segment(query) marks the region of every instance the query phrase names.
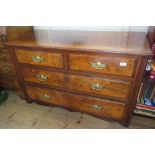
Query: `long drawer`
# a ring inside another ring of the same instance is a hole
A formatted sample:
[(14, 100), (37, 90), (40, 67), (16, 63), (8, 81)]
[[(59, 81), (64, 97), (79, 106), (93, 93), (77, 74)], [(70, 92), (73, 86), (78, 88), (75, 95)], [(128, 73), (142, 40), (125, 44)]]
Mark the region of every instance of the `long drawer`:
[(122, 81), (111, 79), (101, 78), (91, 77), (76, 75), (68, 74), (57, 72), (53, 72), (44, 70), (21, 67), (23, 68), (21, 69), (23, 77), (25, 81), (43, 84), (45, 85), (57, 87), (64, 88), (81, 92), (87, 93), (92, 95), (93, 94), (99, 95), (103, 96), (103, 95), (107, 96), (116, 97), (123, 99), (127, 99), (129, 95), (130, 91), (131, 83), (129, 82)]
[(51, 89), (44, 89), (36, 87), (26, 86), (27, 91), (29, 98), (34, 99), (32, 100), (37, 100), (51, 104), (58, 105), (56, 106), (61, 106), (74, 109), (80, 111), (92, 114), (97, 116), (102, 117), (112, 118), (116, 120), (120, 120), (122, 119), (125, 107), (123, 104), (119, 104), (114, 102), (98, 99), (97, 99), (93, 97), (89, 97), (67, 93), (63, 92), (64, 91), (59, 91)]
[(59, 68), (63, 68), (63, 55), (62, 53), (54, 52), (39, 51), (23, 50), (19, 49), (21, 50), (15, 50), (16, 55), (18, 62), (22, 63), (26, 63), (28, 64), (44, 66), (51, 67)]
[(134, 67), (136, 63), (136, 59), (135, 57), (121, 56), (106, 55), (88, 54), (90, 55), (84, 54), (74, 54), (70, 53), (69, 56), (69, 69), (71, 70), (89, 72), (100, 73), (114, 75), (126, 76), (130, 77), (133, 76), (134, 72)]
[(5, 76), (15, 76), (16, 74), (15, 68), (13, 64), (9, 62), (6, 62), (0, 61), (0, 75)]

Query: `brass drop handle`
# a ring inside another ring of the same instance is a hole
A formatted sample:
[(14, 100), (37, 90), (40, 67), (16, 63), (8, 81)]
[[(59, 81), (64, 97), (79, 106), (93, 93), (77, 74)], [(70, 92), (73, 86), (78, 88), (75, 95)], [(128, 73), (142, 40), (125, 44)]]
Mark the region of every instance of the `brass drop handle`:
[(103, 90), (105, 87), (105, 85), (98, 83), (90, 83), (90, 88), (94, 90)]
[(98, 105), (94, 104), (89, 106), (92, 110), (99, 111), (97, 110), (101, 110), (105, 107)]
[(44, 58), (43, 58), (39, 56), (33, 56), (32, 59), (33, 62), (35, 62), (39, 63), (44, 61)]
[(96, 69), (105, 69), (106, 68), (108, 64), (106, 63), (102, 63), (98, 61), (96, 62), (91, 62), (91, 66)]
[(36, 78), (40, 81), (46, 81), (48, 78), (46, 75), (38, 74), (37, 73)]
[(0, 59), (2, 59), (6, 57), (6, 54), (2, 53), (0, 53)]
[(46, 99), (50, 99), (52, 97), (50, 96), (46, 94), (45, 94), (42, 96)]

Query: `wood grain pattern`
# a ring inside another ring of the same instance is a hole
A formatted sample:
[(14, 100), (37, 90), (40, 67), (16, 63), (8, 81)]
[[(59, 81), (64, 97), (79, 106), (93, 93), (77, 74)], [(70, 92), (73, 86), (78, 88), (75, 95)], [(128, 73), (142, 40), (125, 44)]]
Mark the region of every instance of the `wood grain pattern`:
[(126, 113), (124, 124), (125, 126), (129, 126), (130, 121), (132, 116), (133, 111), (137, 102), (137, 99), (141, 83), (143, 79), (143, 77), (148, 60), (148, 57), (145, 57), (141, 56), (138, 63), (137, 68), (135, 75), (135, 78), (133, 82), (133, 86), (131, 92), (129, 101), (130, 105), (129, 103), (127, 106), (125, 114)]
[[(91, 95), (95, 95), (95, 94), (99, 95), (103, 97), (107, 96), (108, 97), (115, 97), (123, 99), (127, 99), (129, 95), (130, 91), (130, 87), (131, 87), (129, 82), (125, 82), (117, 80), (111, 79), (91, 77), (81, 76), (74, 75), (70, 75), (69, 77), (69, 81), (67, 85), (68, 87), (68, 89), (74, 90), (78, 90), (79, 92), (83, 92), (87, 93)], [(102, 87), (103, 88), (96, 88), (98, 85)]]
[(6, 29), (5, 32), (6, 30), (7, 40), (14, 40), (20, 38), (24, 38), (30, 36), (33, 32), (33, 27), (31, 26), (6, 26), (5, 29)]
[[(74, 109), (94, 115), (101, 117), (107, 117), (112, 118), (116, 120), (122, 120), (123, 114), (125, 107), (124, 105), (115, 103), (116, 102), (110, 102), (105, 100), (97, 99), (92, 97), (88, 97), (76, 95), (71, 94), (49, 89), (44, 89), (35, 87), (27, 86), (27, 92), (30, 98), (36, 100), (38, 100), (56, 105), (73, 108)], [(92, 108), (93, 105), (97, 105), (101, 107), (101, 109), (100, 110), (96, 110)]]
[[(21, 69), (22, 71), (22, 75), (24, 80), (26, 81), (38, 83), (46, 85), (53, 86), (64, 87), (62, 88), (66, 87), (67, 83), (69, 82), (67, 77), (67, 80), (65, 76), (66, 75), (58, 72), (52, 72), (44, 70), (36, 69), (26, 68), (22, 67)], [(37, 77), (37, 75), (43, 75), (47, 77), (47, 80), (43, 81), (40, 81)]]
[(153, 55), (149, 47), (148, 41), (146, 35), (146, 33), (140, 32), (92, 32), (78, 31), (75, 36), (75, 31), (59, 31), (45, 30), (42, 30), (38, 31), (34, 31), (31, 35), (36, 37), (26, 37), (22, 39), (18, 39), (10, 41), (6, 44), (9, 46), (18, 47), (25, 47), (38, 48), (36, 47), (48, 48), (63, 49), (70, 50), (74, 50), (91, 51), (89, 52), (94, 51), (112, 53), (126, 54), (133, 55), (133, 54), (138, 55)]
[[(71, 70), (84, 71), (88, 72), (89, 71), (97, 73), (104, 73), (116, 75), (131, 76), (133, 76), (134, 67), (136, 62), (136, 58), (132, 57), (131, 58), (129, 57), (123, 56), (125, 57), (118, 56), (120, 57), (113, 57), (112, 55), (108, 55), (102, 56), (96, 54), (96, 55), (78, 54), (69, 54), (69, 67)], [(95, 69), (93, 66), (92, 68), (92, 63), (96, 63), (99, 62), (107, 65), (105, 68), (101, 69)], [(121, 66), (120, 63), (125, 63), (128, 65), (126, 66)]]
[[(15, 50), (16, 55), (19, 62), (22, 63), (26, 63), (35, 65), (46, 66), (59, 68), (63, 68), (63, 54), (61, 53), (48, 52), (40, 51), (19, 50)], [(31, 59), (33, 59), (33, 57), (37, 57), (38, 55), (41, 58), (43, 58), (43, 61), (41, 62), (35, 62)]]
[[(100, 78), (83, 76), (68, 74), (66, 74), (58, 72), (54, 72), (43, 70), (38, 69), (22, 68), (22, 72), (24, 80), (30, 82), (38, 83), (50, 86), (56, 86), (56, 87), (68, 89), (95, 95), (95, 94), (100, 95), (104, 97), (105, 96), (117, 97), (123, 99), (127, 99), (129, 95), (131, 86), (130, 82), (121, 81), (112, 79)], [(47, 76), (47, 80), (43, 81), (38, 80), (36, 75), (39, 75), (37, 74)], [(99, 90), (93, 89), (92, 87), (93, 83), (94, 85), (98, 84), (102, 86), (103, 88)]]

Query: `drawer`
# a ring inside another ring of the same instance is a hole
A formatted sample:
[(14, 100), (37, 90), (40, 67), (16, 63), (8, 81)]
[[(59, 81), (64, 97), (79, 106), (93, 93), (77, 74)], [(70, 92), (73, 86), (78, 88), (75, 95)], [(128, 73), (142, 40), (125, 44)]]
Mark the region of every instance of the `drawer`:
[(0, 88), (13, 89), (15, 89), (14, 84), (9, 80), (4, 79), (0, 79)]
[(134, 57), (120, 56), (118, 57), (110, 55), (98, 55), (76, 54), (69, 54), (69, 69), (77, 71), (81, 71), (99, 73), (103, 73), (114, 75), (128, 76), (129, 77), (133, 76), (134, 71), (134, 67), (136, 63), (136, 58)]
[(0, 87), (5, 88), (11, 89), (15, 89), (19, 91), (20, 90), (21, 92), (21, 88), (19, 82), (16, 78), (8, 79), (1, 78), (0, 81)]
[(63, 54), (61, 53), (56, 53), (55, 51), (55, 53), (51, 51), (51, 52), (42, 51), (38, 51), (22, 50), (15, 50), (16, 55), (18, 62), (23, 63), (25, 63), (35, 65), (45, 66), (59, 68), (63, 68)]
[(61, 73), (48, 71), (39, 69), (34, 69), (23, 67), (21, 69), (23, 80), (24, 78), (24, 81), (32, 82), (36, 83), (43, 84), (50, 86), (62, 87), (64, 88), (68, 81), (67, 76), (65, 78), (65, 74)]
[(127, 99), (129, 95), (131, 86), (130, 82), (126, 82), (117, 80), (106, 79), (102, 78), (89, 77), (76, 75), (67, 74), (56, 72), (47, 71), (38, 69), (36, 69), (22, 68), (22, 74), (25, 81), (38, 83), (45, 84), (49, 86), (54, 86), (67, 89), (85, 93), (93, 95), (98, 95), (102, 96), (102, 95), (110, 97), (117, 97), (123, 99)]
[(42, 101), (44, 102), (53, 104), (61, 106), (70, 107), (71, 105), (70, 106), (70, 101), (68, 97), (65, 93), (63, 93), (60, 91), (55, 91), (52, 89), (48, 89), (40, 88), (36, 87), (26, 86), (27, 93), (29, 97), (30, 98), (36, 100)]
[(4, 62), (0, 62), (0, 75), (5, 76), (15, 76), (16, 74), (15, 68), (13, 64), (12, 63)]
[(103, 100), (101, 99), (97, 99), (93, 97), (83, 96), (82, 95), (66, 93), (62, 91), (59, 91), (51, 89), (44, 89), (36, 87), (27, 86), (26, 88), (29, 97), (34, 100), (37, 100), (51, 104), (66, 107), (77, 110), (78, 111), (89, 113), (96, 116), (103, 117), (112, 118), (117, 120), (121, 120), (123, 117), (123, 115), (125, 107), (123, 104), (115, 102)]
[(11, 57), (9, 53), (9, 52), (2, 50), (0, 50), (0, 62), (3, 62), (1, 61), (6, 62), (7, 61), (8, 62), (12, 61)]
[(75, 75), (70, 75), (69, 77), (68, 88), (72, 90), (76, 90), (77, 91), (86, 93), (92, 95), (100, 95), (102, 97), (104, 96), (114, 98), (128, 99), (130, 92), (131, 87), (131, 83), (130, 82), (126, 82), (117, 80), (115, 80), (108, 78), (109, 79), (103, 78), (90, 77)]

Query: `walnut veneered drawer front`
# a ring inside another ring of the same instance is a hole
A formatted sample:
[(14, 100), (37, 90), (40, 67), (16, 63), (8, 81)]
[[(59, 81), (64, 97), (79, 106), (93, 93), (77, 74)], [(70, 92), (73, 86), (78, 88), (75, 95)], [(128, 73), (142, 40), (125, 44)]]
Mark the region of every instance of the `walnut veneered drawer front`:
[(33, 82), (43, 84), (45, 84), (49, 86), (52, 86), (65, 87), (65, 86), (67, 83), (68, 82), (63, 73), (55, 72), (48, 71), (39, 69), (34, 69), (23, 67), (21, 68), (22, 74), (24, 81)]
[(17, 59), (19, 63), (25, 63), (35, 65), (45, 66), (50, 67), (59, 68), (63, 68), (63, 53), (57, 52), (53, 52), (39, 51), (23, 50), (18, 50), (16, 49), (15, 51)]
[(133, 76), (135, 63), (136, 63), (136, 58), (134, 57), (121, 56), (117, 55), (116, 57), (111, 55), (101, 55), (93, 54), (95, 55), (87, 54), (74, 54), (70, 53), (69, 56), (69, 69), (77, 71), (82, 71), (98, 73), (104, 73), (113, 75), (128, 76), (130, 77)]
[(123, 99), (127, 99), (129, 95), (131, 85), (130, 82), (127, 82), (116, 80), (101, 78), (91, 77), (76, 75), (62, 73), (58, 72), (54, 72), (43, 70), (37, 69), (33, 69), (22, 67), (22, 74), (25, 81), (38, 83), (45, 84), (49, 86), (54, 86), (67, 89), (85, 93), (93, 95), (98, 95), (102, 96), (102, 95), (106, 96), (117, 97)]
[(130, 91), (131, 85), (131, 83), (130, 82), (126, 82), (117, 80), (115, 80), (108, 78), (109, 79), (103, 78), (92, 77), (82, 76), (74, 75), (70, 75), (69, 77), (68, 88), (72, 90), (79, 90), (77, 91), (82, 92), (89, 93), (91, 95), (97, 95), (111, 97), (115, 97), (123, 99), (128, 99)]
[(70, 106), (69, 99), (66, 95), (60, 92), (56, 91), (55, 91), (52, 89), (39, 88), (37, 87), (26, 86), (26, 88), (28, 95), (31, 99), (33, 99), (45, 102), (51, 103), (62, 106), (66, 106), (68, 107)]
[(119, 104), (111, 101), (101, 100), (103, 99), (97, 99), (93, 97), (78, 95), (79, 94), (74, 95), (69, 93), (66, 93), (62, 91), (58, 91), (51, 89), (44, 89), (36, 87), (27, 86), (26, 88), (27, 90), (28, 95), (31, 99), (43, 101), (42, 102), (50, 103), (56, 105), (62, 106), (74, 109), (80, 111), (85, 112), (101, 117), (105, 117), (112, 118), (117, 120), (121, 120), (122, 119), (125, 107), (123, 104)]
[(13, 64), (12, 63), (4, 62), (0, 62), (0, 75), (7, 76), (15, 76), (16, 74), (15, 68)]

